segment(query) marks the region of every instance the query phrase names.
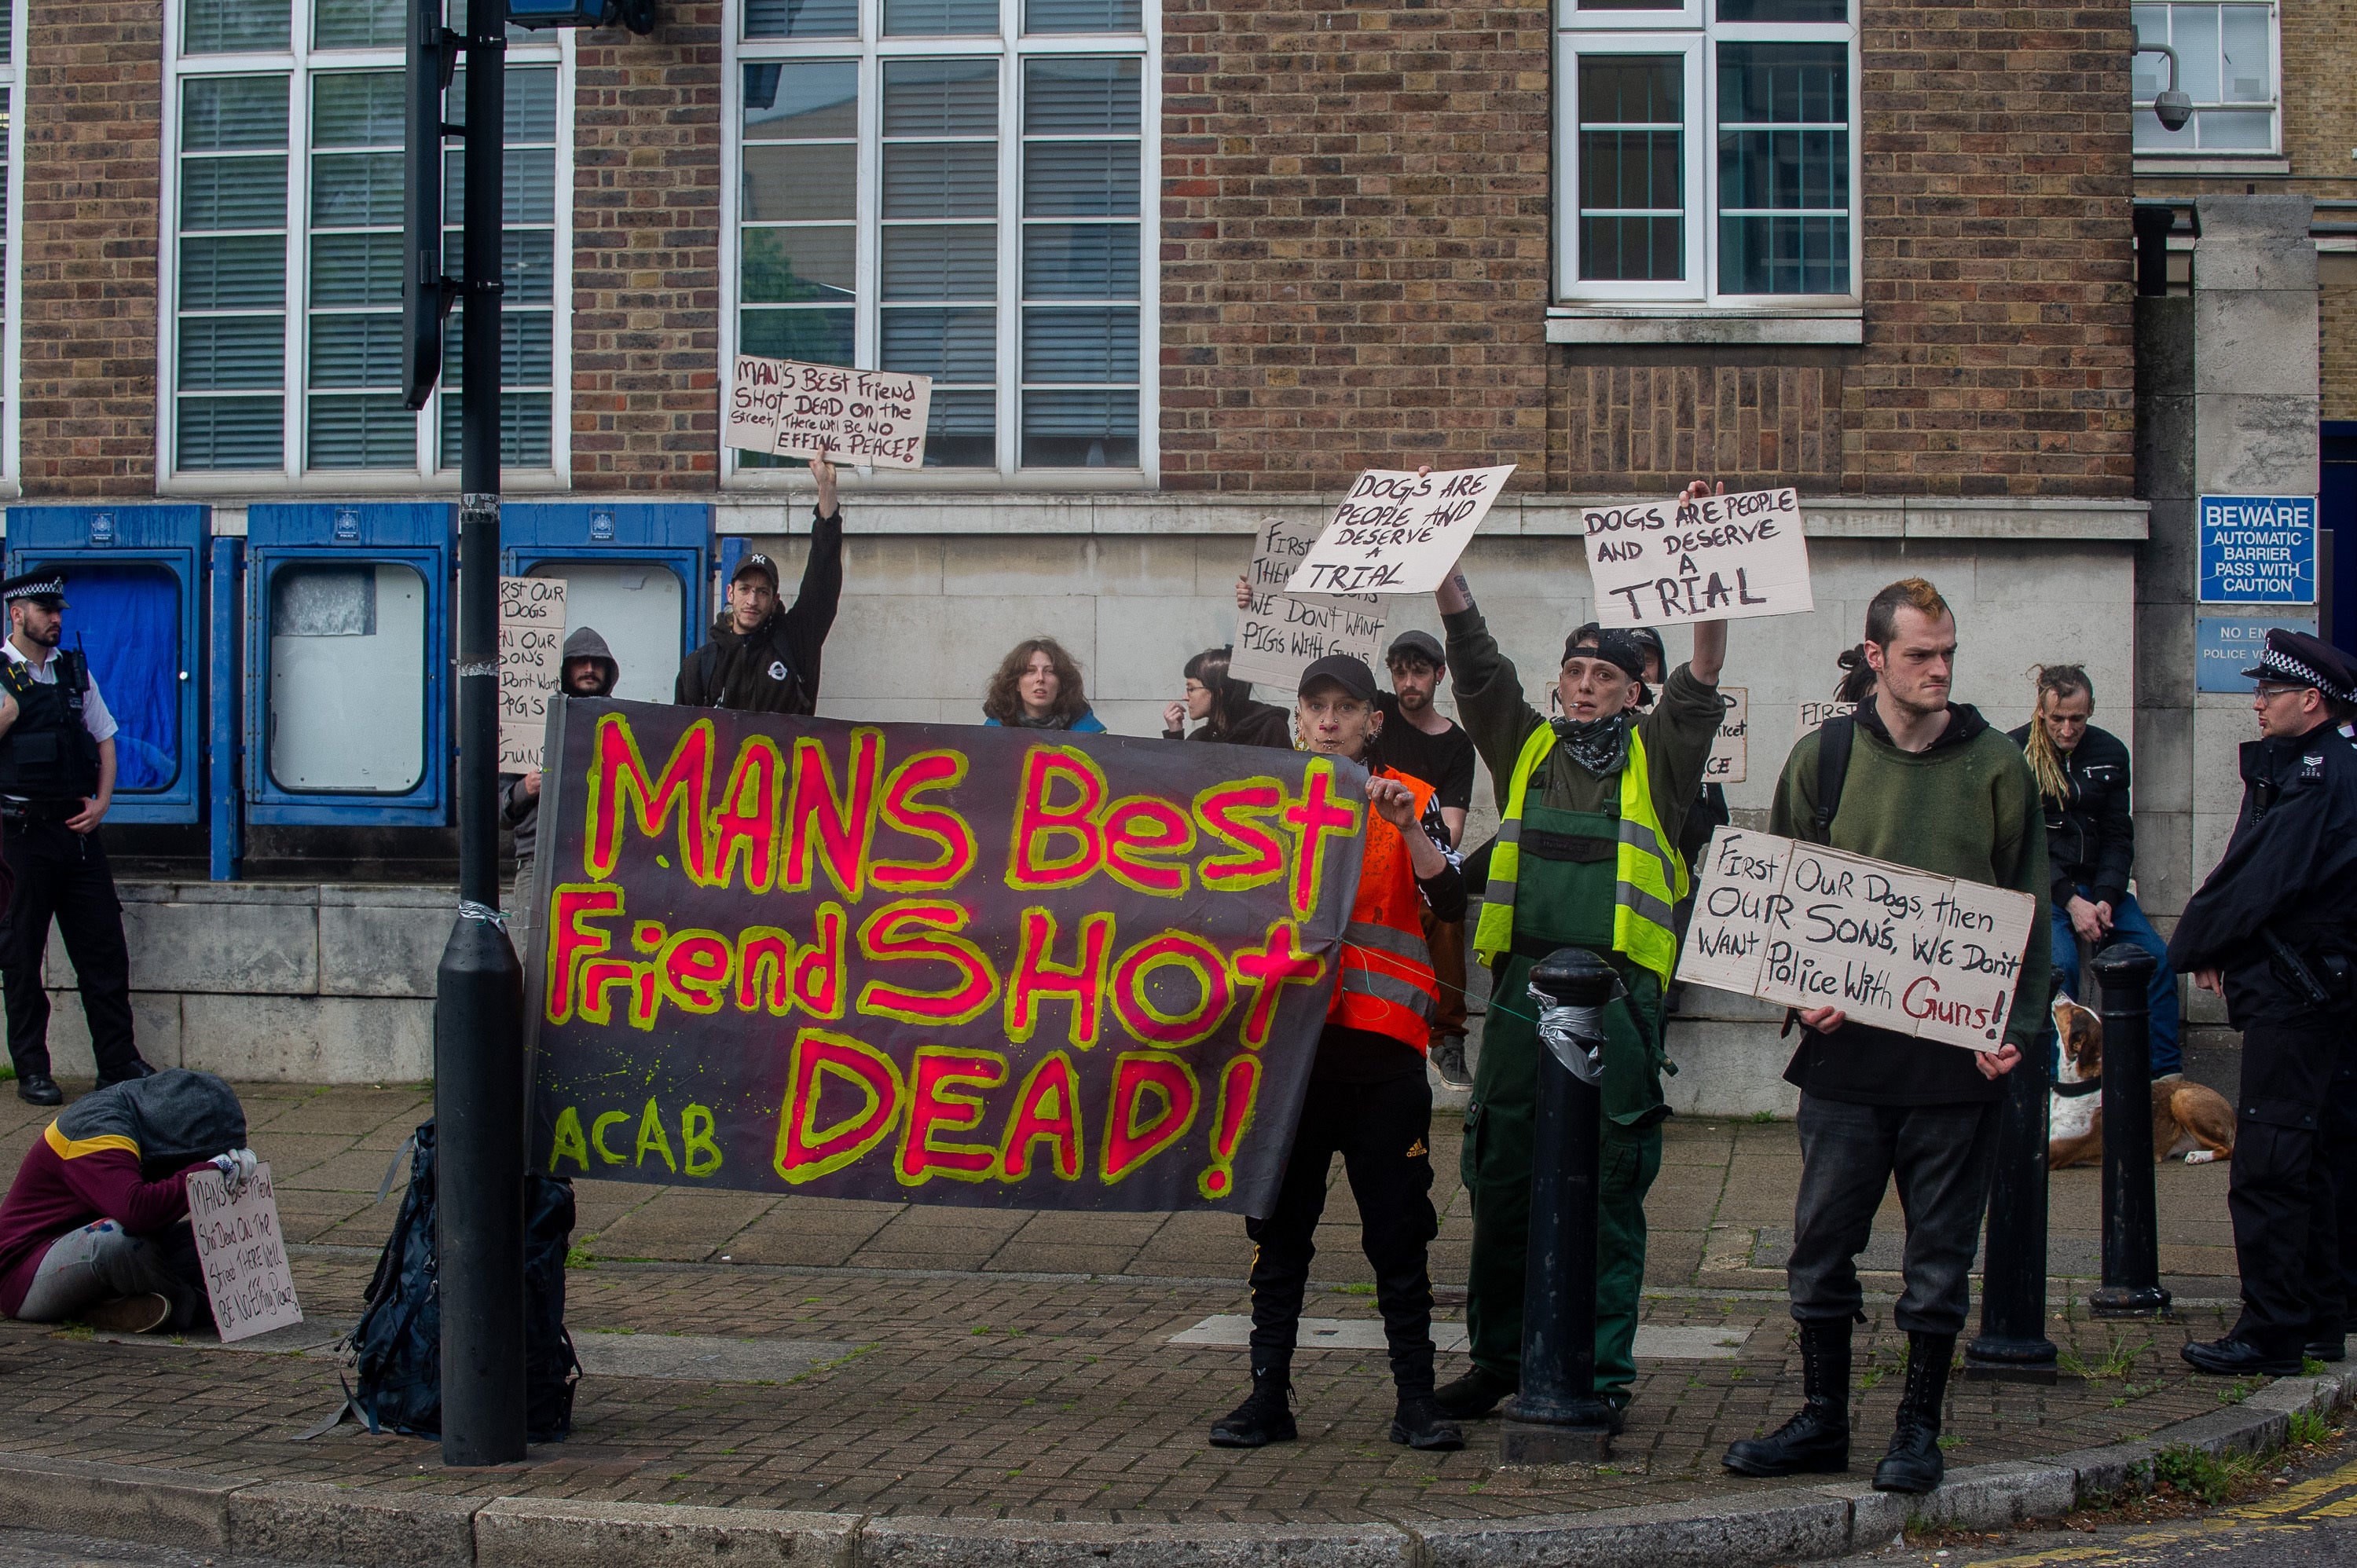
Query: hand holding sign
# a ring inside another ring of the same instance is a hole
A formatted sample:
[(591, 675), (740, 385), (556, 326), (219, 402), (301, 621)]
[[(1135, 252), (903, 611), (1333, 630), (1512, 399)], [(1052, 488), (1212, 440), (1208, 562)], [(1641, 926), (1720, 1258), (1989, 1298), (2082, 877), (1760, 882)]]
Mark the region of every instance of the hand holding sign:
[(1796, 491), (1788, 489), (1733, 495), (1706, 493), (1695, 484), (1671, 504), (1657, 503), (1587, 510), (1583, 515), (1598, 620), (1608, 627), (1653, 626), (1809, 612), (1814, 607)]
[(1369, 470), (1361, 473), (1316, 542), (1285, 585), (1291, 595), (1355, 595), (1431, 591), (1445, 578), (1515, 468), (1509, 466), (1451, 471)]
[(500, 581), (499, 668), (500, 707), (499, 772), (528, 773), (540, 768), (547, 707), (560, 688), (566, 625), (566, 583), (561, 579), (503, 576)]
[(776, 455), (907, 468), (921, 467), (930, 405), (931, 379), (921, 375), (856, 370), (739, 354), (737, 359), (724, 433), (724, 446)]
[(1381, 601), (1372, 595), (1301, 598), (1282, 591), (1297, 564), (1317, 543), (1316, 527), (1274, 517), (1265, 520), (1248, 575), (1238, 585), (1239, 617), (1230, 671), (1231, 678), (1267, 685), (1286, 693), (1293, 692), (1308, 664), (1330, 654), (1348, 654), (1375, 667), (1380, 663), (1383, 616)]

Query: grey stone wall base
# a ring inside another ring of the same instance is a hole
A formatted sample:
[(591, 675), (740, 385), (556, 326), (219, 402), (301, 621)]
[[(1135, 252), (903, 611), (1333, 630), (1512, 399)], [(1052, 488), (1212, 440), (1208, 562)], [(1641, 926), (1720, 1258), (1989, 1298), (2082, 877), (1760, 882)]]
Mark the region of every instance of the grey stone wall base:
[(10, 1524), (32, 1530), (224, 1550), (296, 1562), (432, 1568), (676, 1568), (725, 1562), (748, 1568), (1722, 1568), (1831, 1558), (1887, 1544), (1911, 1522), (1995, 1530), (2144, 1487), (2158, 1452), (2179, 1444), (2216, 1455), (2268, 1452), (2283, 1444), (2295, 1413), (2335, 1413), (2357, 1400), (2357, 1369), (2334, 1376), (2280, 1380), (2237, 1404), (2161, 1429), (2144, 1440), (2029, 1460), (1964, 1467), (1926, 1498), (1876, 1493), (1865, 1480), (1732, 1491), (1683, 1503), (1511, 1520), (1344, 1525), (1074, 1524), (608, 1503), (577, 1498), (454, 1497), (246, 1478), (0, 1453), (0, 1494), (12, 1499)]

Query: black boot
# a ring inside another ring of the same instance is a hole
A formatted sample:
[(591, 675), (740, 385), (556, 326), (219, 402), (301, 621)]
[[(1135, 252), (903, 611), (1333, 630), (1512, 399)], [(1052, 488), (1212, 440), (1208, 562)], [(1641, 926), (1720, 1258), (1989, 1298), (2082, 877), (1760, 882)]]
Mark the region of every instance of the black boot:
[(1478, 1419), (1491, 1414), (1501, 1400), (1517, 1391), (1517, 1381), (1504, 1378), (1476, 1365), (1469, 1368), (1465, 1374), (1438, 1389), (1434, 1395), (1442, 1413), (1456, 1420)]
[(1956, 1337), (1910, 1331), (1907, 1378), (1891, 1442), (1883, 1460), (1877, 1466), (1873, 1484), (1878, 1490), (1912, 1494), (1929, 1493), (1941, 1484), (1945, 1466), (1939, 1443), (1944, 1396)]
[(1397, 1404), (1395, 1417), (1389, 1434), (1392, 1442), (1424, 1451), (1452, 1451), (1464, 1449), (1466, 1441), (1460, 1428), (1449, 1420), (1436, 1399), (1429, 1393), (1412, 1396), (1403, 1394)]
[(1254, 1367), (1252, 1392), (1243, 1403), (1211, 1426), (1209, 1441), (1213, 1447), (1256, 1448), (1272, 1443), (1295, 1441), (1298, 1432), (1290, 1410), (1289, 1364), (1285, 1362), (1260, 1362)]
[(1805, 1402), (1799, 1412), (1769, 1436), (1735, 1442), (1721, 1460), (1727, 1469), (1756, 1477), (1844, 1472), (1847, 1468), (1850, 1427), (1848, 1412), (1851, 1364), (1851, 1319), (1805, 1320), (1799, 1326), (1803, 1362)]

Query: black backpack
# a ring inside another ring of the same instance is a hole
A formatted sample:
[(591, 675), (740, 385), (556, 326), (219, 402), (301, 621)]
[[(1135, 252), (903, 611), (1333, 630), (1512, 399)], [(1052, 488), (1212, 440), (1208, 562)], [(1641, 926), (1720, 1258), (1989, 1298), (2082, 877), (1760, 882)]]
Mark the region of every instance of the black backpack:
[[(358, 1385), (350, 1401), (373, 1434), (388, 1430), (425, 1437), (439, 1436), (441, 1402), (438, 1273), (436, 1251), (436, 1127), (430, 1120), (414, 1133), (411, 1182), (368, 1289), (365, 1311), (346, 1342), (355, 1357)], [(533, 1442), (552, 1442), (568, 1435), (580, 1367), (564, 1323), (565, 1263), (576, 1206), (569, 1183), (539, 1172), (527, 1173), (525, 1248), (527, 1436)]]
[(1843, 714), (1826, 720), (1821, 727), (1813, 822), (1815, 842), (1830, 844), (1830, 827), (1837, 813), (1855, 737), (1857, 721), (1853, 714)]

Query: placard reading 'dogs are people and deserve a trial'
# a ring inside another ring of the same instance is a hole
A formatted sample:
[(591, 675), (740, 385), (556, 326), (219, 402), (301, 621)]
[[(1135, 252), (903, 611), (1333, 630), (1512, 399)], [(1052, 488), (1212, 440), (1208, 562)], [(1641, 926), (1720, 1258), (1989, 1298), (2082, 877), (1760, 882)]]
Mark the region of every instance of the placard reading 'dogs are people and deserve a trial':
[(504, 774), (522, 774), (540, 769), (548, 703), (561, 688), (562, 647), (566, 636), (566, 583), (561, 579), (502, 576), (500, 581), (499, 651), (500, 725), (498, 770)]
[(1319, 538), (1320, 526), (1272, 516), (1264, 521), (1246, 578), (1250, 601), (1239, 616), (1230, 669), (1232, 679), (1267, 684), (1283, 693), (1294, 692), (1307, 665), (1331, 654), (1352, 655), (1373, 668), (1381, 665), (1384, 618), (1381, 599), (1371, 594), (1342, 596), (1295, 596), (1285, 591), (1289, 577)]
[(1364, 470), (1285, 586), (1293, 596), (1413, 593), (1432, 591), (1446, 578), (1516, 467), (1511, 465), (1423, 474), (1404, 470)]
[(1598, 620), (1609, 627), (1658, 626), (1808, 612), (1814, 608), (1797, 491), (1787, 489), (1708, 497), (1683, 506), (1674, 500), (1586, 510), (1583, 518)]
[(737, 356), (723, 439), (726, 446), (778, 456), (808, 458), (823, 456), (839, 464), (914, 468), (921, 466), (930, 406), (931, 378), (911, 373), (866, 371), (746, 355)]
[(1940, 876), (1782, 837), (1724, 827), (1715, 834), (1699, 864), (1695, 911), (1676, 972), (1680, 979), (1801, 1009), (1839, 1007), (1855, 1023), (1982, 1051), (1995, 1051), (2003, 1042), (2036, 909), (2031, 895)]
[(190, 1172), (185, 1178), (196, 1250), (221, 1342), (230, 1343), (303, 1321), (279, 1226), (269, 1165), (262, 1163), (236, 1192), (230, 1191), (222, 1173), (210, 1168)]

